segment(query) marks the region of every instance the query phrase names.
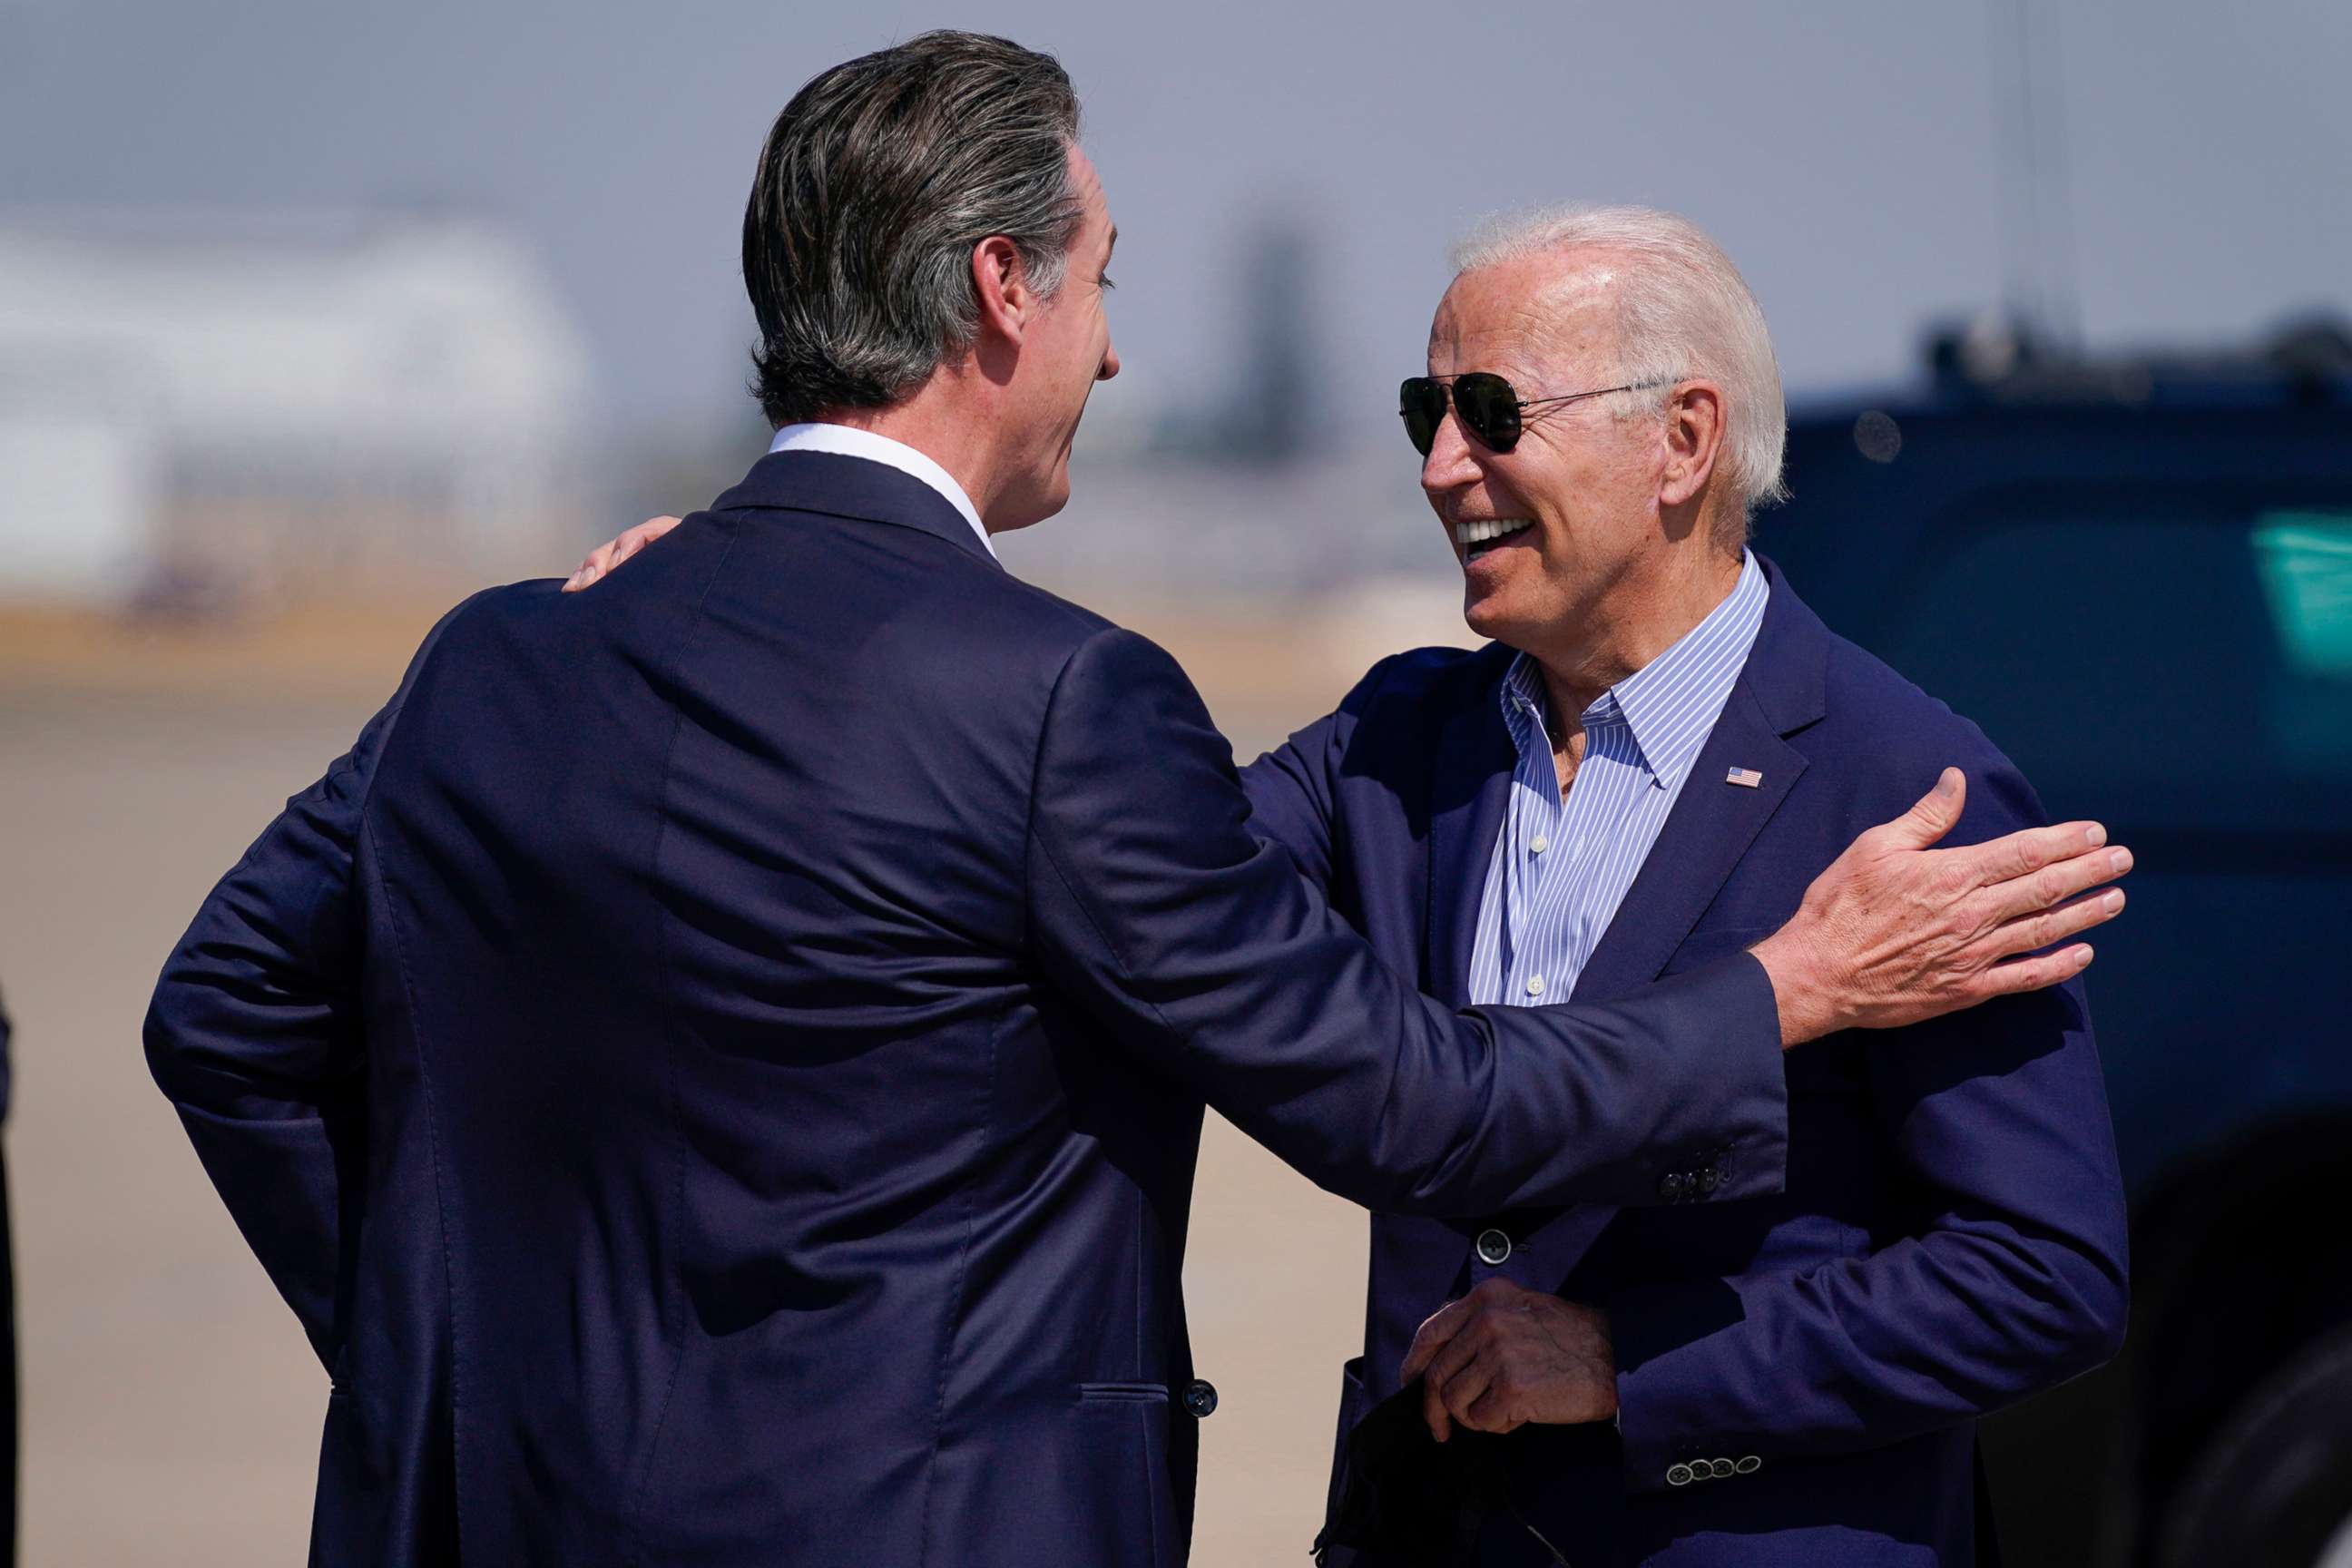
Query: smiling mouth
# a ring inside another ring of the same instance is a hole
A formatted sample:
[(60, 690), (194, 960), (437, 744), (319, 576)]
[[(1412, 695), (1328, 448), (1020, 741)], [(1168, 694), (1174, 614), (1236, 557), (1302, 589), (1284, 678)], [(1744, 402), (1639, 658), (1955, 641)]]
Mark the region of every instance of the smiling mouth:
[(1496, 519), (1463, 521), (1455, 523), (1454, 530), (1456, 542), (1464, 549), (1465, 561), (1474, 560), (1496, 547), (1505, 539), (1533, 527), (1533, 519)]

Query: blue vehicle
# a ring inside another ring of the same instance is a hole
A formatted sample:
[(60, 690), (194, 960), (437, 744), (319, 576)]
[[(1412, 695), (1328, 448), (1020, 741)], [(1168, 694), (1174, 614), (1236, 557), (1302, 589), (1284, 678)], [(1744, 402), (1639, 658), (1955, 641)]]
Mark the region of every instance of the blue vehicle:
[(1925, 391), (1800, 411), (1790, 434), (1790, 505), (1763, 519), (1759, 540), (1827, 621), (1973, 719), (2021, 765), (2055, 816), (2096, 816), (2137, 854), (2128, 915), (2101, 937), (2089, 984), (2134, 1215), (2134, 1305), (2129, 1346), (2116, 1363), (1987, 1424), (1986, 1456), (2009, 1568), (2352, 1568), (2352, 335), (2324, 323), (2293, 331), (2259, 353), (2094, 362), (2037, 353), (2017, 336), (1939, 339)]

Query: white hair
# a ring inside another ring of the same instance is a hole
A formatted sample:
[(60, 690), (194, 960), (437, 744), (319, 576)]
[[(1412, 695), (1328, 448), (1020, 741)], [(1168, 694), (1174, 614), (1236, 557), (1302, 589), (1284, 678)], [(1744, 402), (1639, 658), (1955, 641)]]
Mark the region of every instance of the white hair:
[(1622, 380), (1632, 384), (1663, 383), (1623, 417), (1660, 412), (1670, 384), (1701, 375), (1719, 384), (1727, 405), (1720, 463), (1740, 504), (1737, 517), (1742, 532), (1755, 508), (1786, 499), (1782, 473), (1787, 416), (1778, 367), (1762, 310), (1725, 251), (1694, 224), (1674, 214), (1635, 206), (1553, 205), (1494, 216), (1478, 225), (1452, 252), (1456, 275), (1556, 251), (1591, 247), (1631, 258), (1614, 282)]

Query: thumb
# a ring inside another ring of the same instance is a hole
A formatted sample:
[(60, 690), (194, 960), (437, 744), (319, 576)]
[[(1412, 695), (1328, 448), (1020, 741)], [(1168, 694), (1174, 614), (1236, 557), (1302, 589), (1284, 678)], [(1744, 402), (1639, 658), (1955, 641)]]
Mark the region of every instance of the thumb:
[(1948, 767), (1940, 775), (1935, 788), (1888, 826), (1902, 847), (1925, 848), (1943, 838), (1959, 821), (1965, 804), (1965, 775), (1958, 768)]

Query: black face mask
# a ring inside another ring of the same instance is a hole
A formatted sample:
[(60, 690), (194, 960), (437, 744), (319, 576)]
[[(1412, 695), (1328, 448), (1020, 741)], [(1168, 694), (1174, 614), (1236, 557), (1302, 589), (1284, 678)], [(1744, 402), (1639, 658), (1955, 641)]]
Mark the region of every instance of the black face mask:
[[(1319, 1565), (1331, 1547), (1349, 1547), (1421, 1566), (1466, 1563), (1484, 1520), (1496, 1512), (1519, 1518), (1510, 1498), (1508, 1455), (1504, 1436), (1457, 1427), (1444, 1445), (1431, 1437), (1423, 1415), (1423, 1381), (1418, 1378), (1374, 1407), (1349, 1436), (1346, 1488), (1312, 1549)], [(1566, 1568), (1569, 1559), (1522, 1519), (1518, 1520), (1555, 1562)]]

